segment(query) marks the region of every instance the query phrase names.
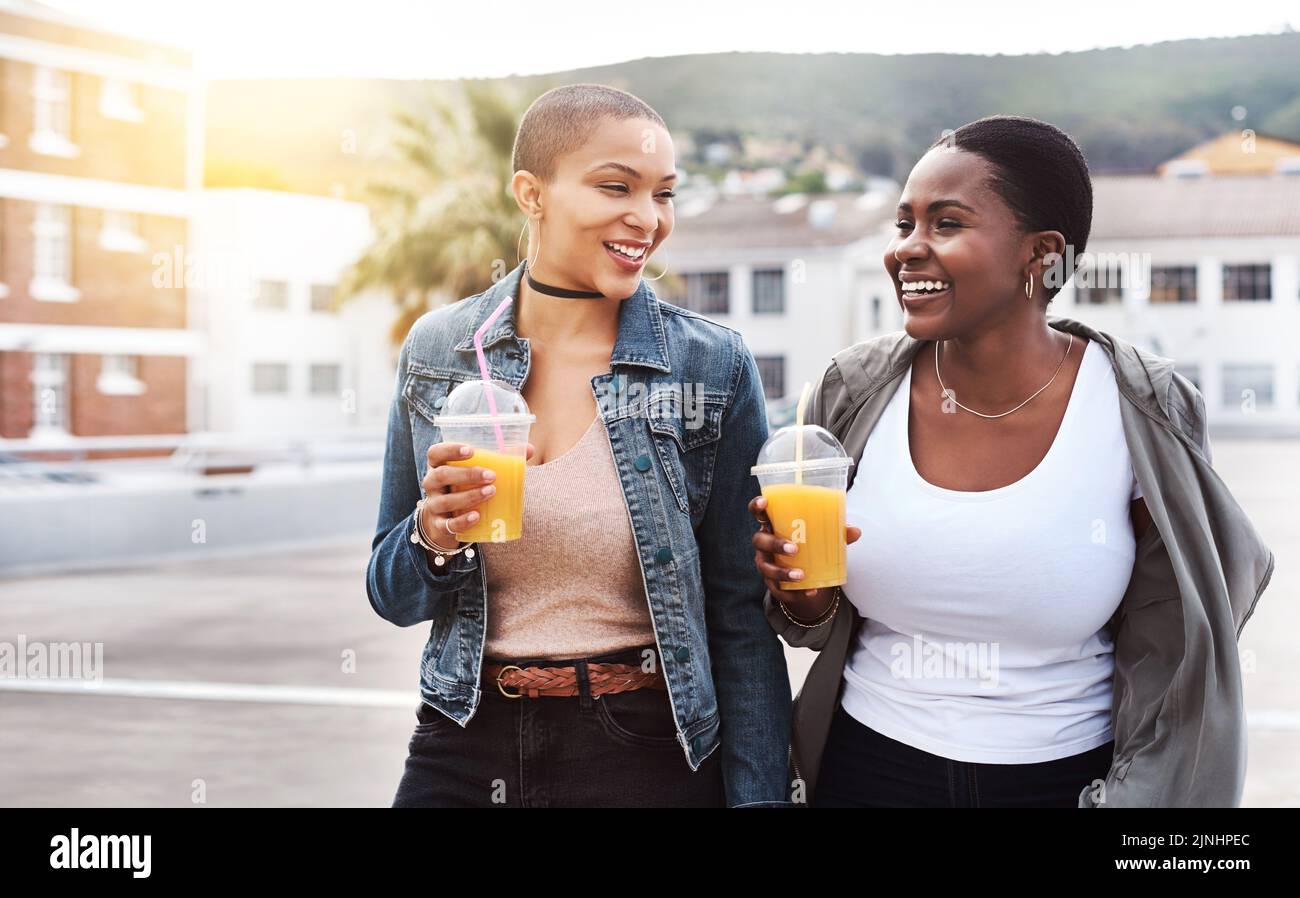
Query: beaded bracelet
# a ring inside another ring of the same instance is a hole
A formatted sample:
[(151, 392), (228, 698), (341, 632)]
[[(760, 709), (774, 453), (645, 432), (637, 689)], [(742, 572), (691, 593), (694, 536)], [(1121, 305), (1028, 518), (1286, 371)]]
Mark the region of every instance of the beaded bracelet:
[(427, 538), (422, 529), (422, 515), (425, 499), (421, 498), (417, 503), (414, 524), (409, 538), (412, 543), (420, 545), (427, 550), (435, 553), (434, 563), (435, 567), (442, 567), (446, 565), (446, 559), (455, 556), (464, 552), (467, 559), (473, 559), (475, 555), (472, 543), (464, 543), (454, 550), (446, 550)]

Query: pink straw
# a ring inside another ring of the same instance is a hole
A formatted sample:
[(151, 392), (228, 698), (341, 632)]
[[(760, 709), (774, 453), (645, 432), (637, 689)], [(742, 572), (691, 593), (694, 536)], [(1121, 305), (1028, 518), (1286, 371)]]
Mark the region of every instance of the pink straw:
[[(484, 334), (492, 326), (513, 300), (513, 296), (507, 295), (487, 319), (475, 332), (473, 340), (485, 393), (491, 416), (495, 419), (499, 415), (490, 383), (491, 379), (482, 344)], [(495, 436), (499, 452), (505, 453), (504, 437), (500, 424), (494, 419)]]

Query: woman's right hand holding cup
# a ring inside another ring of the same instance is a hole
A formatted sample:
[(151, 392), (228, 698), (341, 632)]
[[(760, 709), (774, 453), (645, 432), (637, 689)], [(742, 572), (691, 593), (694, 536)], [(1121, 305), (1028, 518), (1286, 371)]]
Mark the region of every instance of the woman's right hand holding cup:
[[(783, 603), (794, 617), (806, 621), (816, 621), (829, 610), (835, 594), (835, 587), (806, 590), (782, 588), (781, 582), (796, 582), (804, 577), (802, 569), (777, 565), (776, 556), (797, 557), (798, 545), (775, 533), (766, 512), (767, 498), (760, 494), (750, 501), (748, 508), (761, 526), (751, 539), (755, 549), (755, 565), (772, 596)], [(860, 528), (849, 525), (846, 529), (846, 545), (856, 542), (861, 536)]]
[[(461, 544), (455, 535), (474, 525), (480, 519), (475, 507), (487, 501), (495, 492), (495, 472), (488, 467), (450, 464), (453, 460), (465, 460), (473, 454), (473, 447), (461, 443), (441, 442), (430, 446), (427, 453), (427, 469), (421, 485), (425, 495), (421, 520), (422, 531), (434, 544), (448, 551), (455, 551)], [(533, 447), (529, 442), (525, 458), (532, 458)]]

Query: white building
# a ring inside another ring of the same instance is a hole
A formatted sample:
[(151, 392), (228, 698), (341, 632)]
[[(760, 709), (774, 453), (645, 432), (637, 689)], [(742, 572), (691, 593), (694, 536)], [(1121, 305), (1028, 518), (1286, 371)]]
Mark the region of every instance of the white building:
[(896, 188), (863, 194), (791, 195), (776, 199), (751, 197), (689, 198), (679, 204), (674, 231), (661, 256), (674, 280), (655, 285), (665, 300), (705, 315), (740, 331), (759, 366), (774, 421), (789, 417), (805, 381), (816, 381), (834, 352), (868, 336), (871, 331), (896, 329), (889, 310), (895, 302), (881, 260), (897, 198)]
[[(1222, 174), (1181, 161), (1152, 176), (1094, 176), (1094, 219), (1086, 255), (1108, 282), (1093, 274), (1088, 286), (1078, 275), (1053, 299), (1048, 315), (1075, 318), (1174, 360), (1177, 369), (1197, 384), (1205, 397), (1212, 431), (1218, 434), (1294, 435), (1300, 429), (1300, 170), (1288, 160), (1259, 173)], [(682, 280), (677, 290), (659, 290), (669, 300), (739, 329), (760, 364), (774, 422), (786, 419), (804, 381), (814, 381), (836, 351), (863, 339), (903, 328), (903, 313), (883, 266), (883, 252), (892, 236), (897, 193), (881, 187), (871, 193), (771, 199), (741, 198), (683, 202), (664, 256), (670, 271)]]
[(1094, 225), (1087, 249), (1098, 271), (1120, 272), (1120, 283), (1088, 288), (1071, 283), (1054, 299), (1050, 313), (1071, 317), (1120, 335), (1175, 361), (1177, 369), (1196, 383), (1204, 395), (1212, 429), (1217, 433), (1300, 434), (1300, 350), (1296, 337), (1300, 316), (1300, 174), (1234, 175), (1095, 176)]
[(383, 431), (392, 397), (396, 351), (387, 336), (398, 311), (389, 297), (369, 293), (336, 306), (335, 293), (342, 272), (357, 258), (372, 237), (366, 206), (330, 198), (254, 189), (205, 190), (194, 226), (200, 319), (196, 323), (207, 335), (207, 347), (195, 378), (206, 430), (238, 434), (322, 435), (352, 431)]

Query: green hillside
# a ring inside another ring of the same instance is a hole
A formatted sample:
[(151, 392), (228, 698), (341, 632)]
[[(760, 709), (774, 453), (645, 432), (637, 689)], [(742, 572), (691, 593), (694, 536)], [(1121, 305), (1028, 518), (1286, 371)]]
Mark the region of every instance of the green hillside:
[[(1237, 127), (1300, 140), (1300, 32), (1171, 42), (1128, 48), (1028, 56), (725, 53), (648, 59), (536, 77), (501, 79), (525, 101), (551, 85), (575, 81), (600, 81), (635, 92), (661, 112), (675, 134), (796, 139), (829, 148), (867, 173), (903, 178), (918, 155), (942, 130), (988, 114), (1015, 113), (1047, 119), (1076, 137), (1097, 172), (1144, 171), (1198, 142)], [(363, 180), (387, 167), (380, 154), (390, 110), (402, 105), (415, 108), (433, 91), (446, 90), (451, 82), (369, 79), (241, 80), (213, 83), (208, 98), (208, 181), (214, 185), (243, 184), (357, 197)], [(1248, 112), (1240, 122), (1230, 112), (1239, 105)]]

